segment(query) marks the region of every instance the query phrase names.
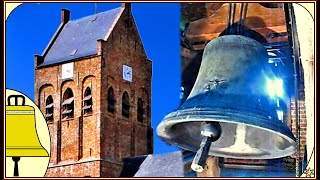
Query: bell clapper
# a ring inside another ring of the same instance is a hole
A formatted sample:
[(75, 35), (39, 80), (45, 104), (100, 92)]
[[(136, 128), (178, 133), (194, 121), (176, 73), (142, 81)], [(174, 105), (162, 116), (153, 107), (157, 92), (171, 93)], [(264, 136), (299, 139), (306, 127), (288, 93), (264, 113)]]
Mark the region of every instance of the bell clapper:
[(19, 176), (18, 163), (20, 161), (20, 157), (12, 157), (12, 159), (15, 163), (14, 164), (14, 176)]
[(246, 130), (247, 126), (244, 124), (238, 124), (236, 129), (235, 142), (233, 145), (225, 148), (222, 148), (218, 151), (223, 152), (229, 152), (241, 154), (247, 154), (262, 155), (268, 153), (260, 149), (253, 147), (246, 143)]
[(204, 169), (205, 163), (210, 149), (211, 143), (219, 139), (219, 138), (221, 134), (221, 127), (219, 123), (215, 122), (210, 123), (204, 122), (201, 127), (201, 135), (203, 136), (199, 149), (196, 154), (191, 165), (191, 169), (197, 172), (202, 172)]

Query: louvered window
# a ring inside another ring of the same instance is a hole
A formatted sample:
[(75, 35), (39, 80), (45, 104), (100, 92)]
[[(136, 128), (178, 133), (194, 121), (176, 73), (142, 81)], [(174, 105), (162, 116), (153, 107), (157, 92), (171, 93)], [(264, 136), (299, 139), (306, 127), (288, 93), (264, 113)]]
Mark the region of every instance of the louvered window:
[(49, 95), (46, 100), (46, 104), (45, 108), (46, 112), (45, 115), (46, 121), (52, 121), (53, 119), (54, 106), (53, 99), (51, 95)]
[(114, 91), (112, 87), (111, 86), (108, 90), (108, 112), (114, 113), (115, 109), (115, 104)]
[(137, 118), (139, 122), (143, 123), (144, 113), (143, 105), (143, 101), (142, 98), (138, 98), (137, 111)]
[(62, 119), (69, 118), (73, 118), (74, 116), (74, 98), (72, 90), (69, 87), (64, 93), (63, 97), (62, 110)]
[(124, 92), (122, 98), (122, 115), (125, 117), (129, 118), (130, 114), (130, 108), (129, 97), (127, 92)]
[(83, 107), (84, 114), (92, 114), (92, 98), (91, 89), (88, 87), (87, 87), (84, 94), (83, 103), (84, 106)]

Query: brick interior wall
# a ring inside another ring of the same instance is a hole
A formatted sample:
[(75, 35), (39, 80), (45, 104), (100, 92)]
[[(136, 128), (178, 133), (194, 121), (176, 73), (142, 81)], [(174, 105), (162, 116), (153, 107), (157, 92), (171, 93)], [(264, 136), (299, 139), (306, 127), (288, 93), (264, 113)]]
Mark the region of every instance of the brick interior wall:
[[(300, 123), (300, 157), (301, 161), (303, 159), (305, 155), (306, 138), (306, 132), (307, 122), (306, 113), (305, 100), (304, 91), (302, 91), (299, 93), (298, 106), (298, 119)], [(295, 137), (297, 137), (297, 132), (296, 123), (297, 117), (296, 119), (295, 102), (295, 97), (292, 97), (291, 100), (291, 129)], [(296, 153), (291, 157), (295, 158), (297, 157), (297, 153)]]

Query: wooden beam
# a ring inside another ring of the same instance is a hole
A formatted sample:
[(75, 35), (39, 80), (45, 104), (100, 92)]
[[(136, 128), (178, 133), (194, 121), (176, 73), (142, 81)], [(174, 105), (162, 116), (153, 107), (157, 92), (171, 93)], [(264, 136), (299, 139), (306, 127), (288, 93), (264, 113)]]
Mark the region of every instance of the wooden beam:
[(220, 177), (220, 172), (221, 172), (220, 168), (218, 164), (218, 157), (210, 156), (209, 155), (206, 161), (206, 164), (203, 171), (201, 173), (197, 172), (197, 177)]
[[(286, 41), (288, 37), (270, 38), (269, 39), (268, 35), (275, 32), (279, 33), (282, 32), (286, 32), (287, 30), (284, 11), (283, 7), (275, 8), (267, 8), (263, 6), (258, 3), (248, 3), (248, 9), (247, 14), (244, 22), (244, 26), (259, 33), (269, 42)], [(186, 34), (187, 39), (192, 42), (192, 41), (211, 40), (217, 37), (227, 28), (227, 24), (229, 4), (225, 3), (211, 16), (207, 17), (194, 21), (190, 22), (190, 24)], [(239, 19), (240, 11), (240, 3), (236, 3), (235, 23), (237, 23)]]

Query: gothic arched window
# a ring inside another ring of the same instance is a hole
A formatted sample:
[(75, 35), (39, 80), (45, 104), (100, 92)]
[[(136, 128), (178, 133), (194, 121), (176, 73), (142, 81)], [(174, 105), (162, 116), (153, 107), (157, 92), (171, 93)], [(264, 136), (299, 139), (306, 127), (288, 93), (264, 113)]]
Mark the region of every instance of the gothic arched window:
[(143, 123), (144, 113), (143, 105), (143, 101), (142, 98), (138, 98), (137, 111), (137, 117), (138, 121)]
[(107, 95), (108, 99), (108, 112), (114, 113), (115, 109), (115, 104), (114, 91), (112, 87), (111, 86), (108, 90), (108, 97)]
[(83, 101), (84, 105), (83, 108), (84, 114), (91, 114), (92, 112), (92, 95), (91, 90), (88, 86), (85, 91)]
[(45, 110), (46, 110), (45, 117), (47, 121), (51, 121), (53, 120), (54, 104), (53, 99), (51, 95), (49, 95), (46, 100), (46, 101), (45, 105), (46, 103)]
[(122, 115), (125, 117), (129, 118), (130, 114), (130, 106), (128, 93), (125, 91), (122, 96)]
[(62, 112), (62, 119), (67, 118), (73, 118), (74, 116), (74, 96), (72, 91), (69, 87), (68, 89), (66, 89), (63, 95)]

